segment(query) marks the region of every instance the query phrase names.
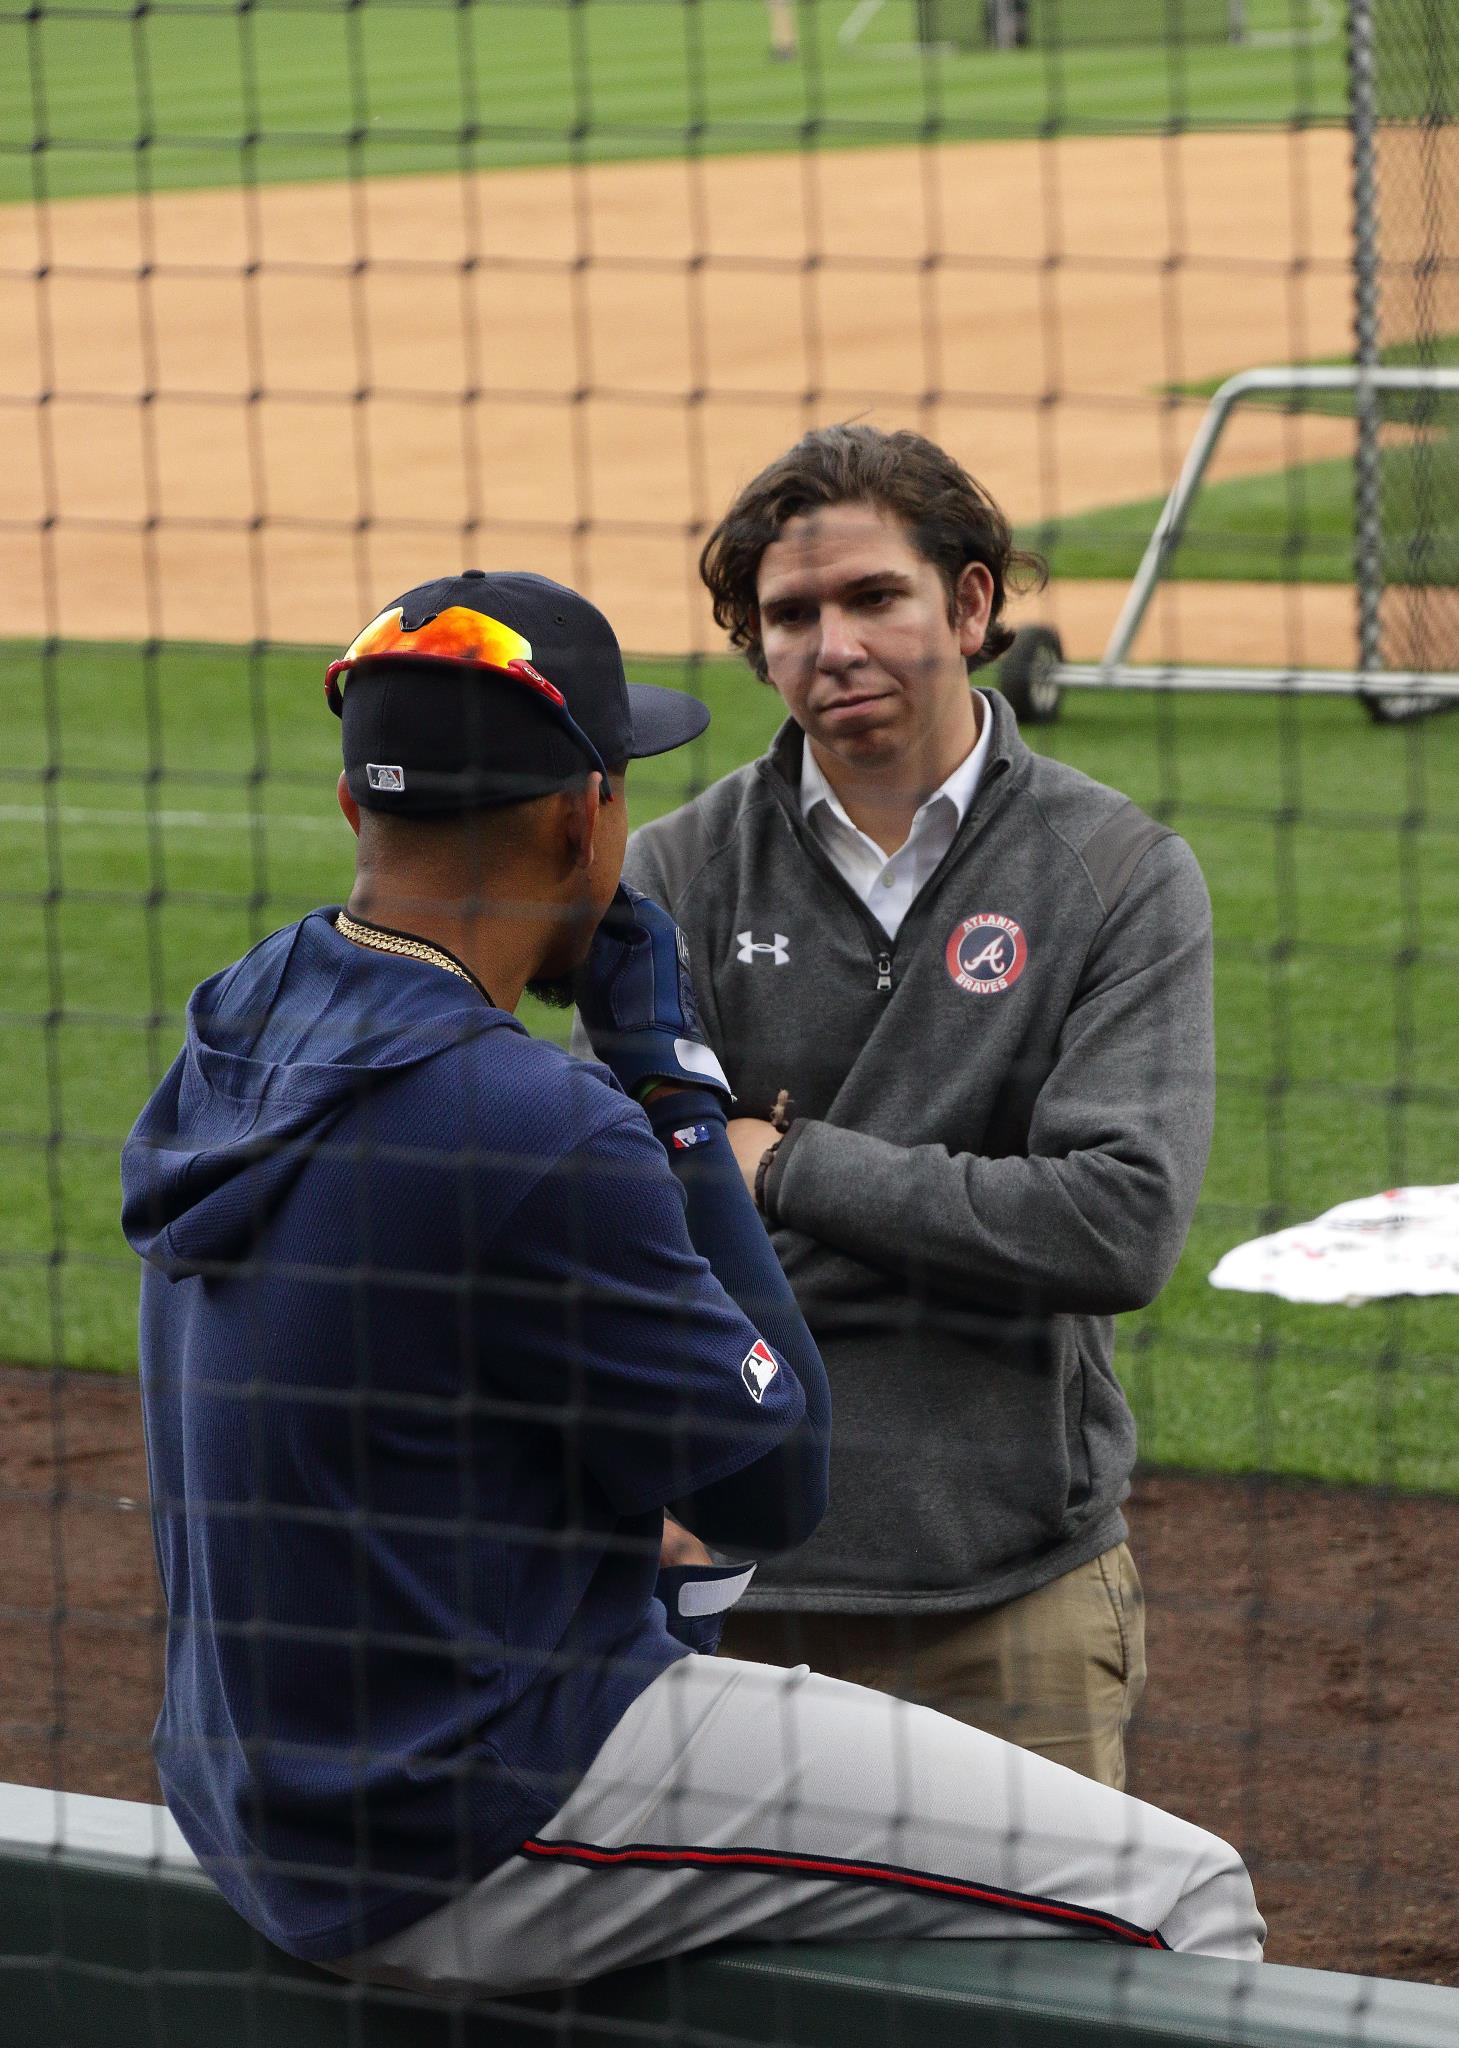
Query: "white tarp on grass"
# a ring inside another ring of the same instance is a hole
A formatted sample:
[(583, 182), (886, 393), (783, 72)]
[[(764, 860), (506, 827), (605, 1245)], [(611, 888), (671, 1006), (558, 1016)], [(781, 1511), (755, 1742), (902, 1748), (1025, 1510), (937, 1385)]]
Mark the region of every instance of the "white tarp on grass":
[(1459, 1184), (1433, 1187), (1406, 1187), (1339, 1204), (1311, 1221), (1243, 1244), (1226, 1253), (1209, 1276), (1212, 1286), (1239, 1291), (1269, 1293), (1300, 1303), (1357, 1306), (1378, 1298), (1459, 1293)]

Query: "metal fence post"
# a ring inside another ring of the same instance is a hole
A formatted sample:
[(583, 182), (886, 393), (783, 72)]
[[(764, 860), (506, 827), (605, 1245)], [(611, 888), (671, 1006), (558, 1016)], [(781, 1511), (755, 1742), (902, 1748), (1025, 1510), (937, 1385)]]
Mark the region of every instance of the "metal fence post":
[[(1375, 45), (1373, 0), (1350, 0), (1349, 45), (1354, 210), (1355, 362), (1359, 371), (1376, 369), (1380, 362), (1379, 318), (1380, 300), (1377, 167), (1377, 54)], [(1379, 436), (1381, 404), (1377, 389), (1360, 377), (1356, 395), (1357, 442), (1355, 456), (1355, 577), (1358, 617), (1358, 669), (1369, 674), (1382, 666), (1381, 604), (1383, 585), (1381, 478)]]

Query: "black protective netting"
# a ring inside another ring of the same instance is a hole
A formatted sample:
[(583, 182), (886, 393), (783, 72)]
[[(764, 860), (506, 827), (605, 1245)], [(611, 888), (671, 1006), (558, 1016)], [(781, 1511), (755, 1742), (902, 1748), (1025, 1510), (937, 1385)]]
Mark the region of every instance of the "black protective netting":
[[(1453, 1573), (1459, 1558), (1459, 721), (1431, 713), (1453, 701), (1459, 568), (1459, 16), (1433, 0), (149, 0), (0, 7), (0, 850), (7, 971), (0, 1012), (0, 2039), (8, 2043), (927, 2038), (1273, 2040), (1451, 2039), (1459, 1977)], [(983, 559), (906, 446), (877, 483), (781, 503), (710, 601), (699, 556), (736, 494), (802, 435), (841, 424), (922, 434), (975, 477), (1049, 575), (1010, 574), (1010, 648), (962, 691)], [(658, 937), (654, 1053), (596, 1034), (622, 1088), (569, 1064), (563, 989), (615, 875), (627, 797), (631, 876), (679, 919), (708, 1046), (732, 1084), (733, 1159), (713, 1093), (634, 1108), (648, 1075), (704, 1080), (671, 937)], [(634, 765), (610, 650), (568, 599), (493, 585), (489, 633), (464, 582), (392, 623), (436, 659), (473, 646), (493, 684), (355, 670), (332, 717), (323, 672), (401, 592), (469, 569), (548, 576), (602, 608), (637, 680), (677, 693)], [(667, 1642), (652, 1604), (666, 1509), (755, 1585), (725, 1638), (764, 1690), (706, 1704), (726, 1660), (646, 1719)], [(1418, 370), (1413, 389), (1255, 391), (1232, 414), (1124, 667), (1098, 665), (1213, 393), (1242, 370)], [(452, 1983), (578, 1987), (480, 2014), (384, 2007), (323, 1970), (483, 1882), (499, 1887), (435, 1951)], [(335, 798), (343, 737), (356, 802), (459, 790), (462, 759), (510, 776), (462, 826), (365, 820), (362, 861)], [(1239, 1868), (1200, 1890), (1171, 1814), (1234, 1846), (1293, 1978), (1245, 1969)], [(848, 1723), (781, 1674), (802, 1664), (950, 1718)], [(817, 1532), (818, 1456), (814, 1339), (831, 1389), (830, 1509)], [(1126, 1786), (1145, 1806), (1023, 1769), (1025, 1748)], [(720, 1938), (783, 1944), (671, 1972), (657, 1964)], [(1223, 1953), (1207, 1977), (1161, 1944)]]
[[(1389, 357), (1434, 370), (1453, 365), (1459, 322), (1459, 273), (1455, 260), (1455, 224), (1459, 214), (1459, 30), (1451, 9), (1389, 0), (1374, 11), (1378, 197), (1376, 231), (1380, 347)], [(1392, 665), (1430, 668), (1447, 664), (1459, 622), (1452, 576), (1435, 570), (1433, 535), (1453, 525), (1459, 501), (1453, 395), (1419, 401), (1409, 421), (1416, 433), (1408, 494), (1400, 484), (1383, 513), (1386, 594), (1382, 611), (1386, 658)]]

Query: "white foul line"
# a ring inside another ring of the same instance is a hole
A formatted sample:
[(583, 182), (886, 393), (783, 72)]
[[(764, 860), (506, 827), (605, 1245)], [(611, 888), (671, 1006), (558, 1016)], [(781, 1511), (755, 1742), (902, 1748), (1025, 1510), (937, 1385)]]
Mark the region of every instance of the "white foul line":
[(251, 829), (255, 826), (331, 834), (342, 838), (347, 831), (343, 818), (328, 815), (218, 811), (110, 809), (64, 804), (53, 807), (41, 805), (0, 804), (0, 823), (43, 825), (53, 814), (62, 825), (178, 829)]

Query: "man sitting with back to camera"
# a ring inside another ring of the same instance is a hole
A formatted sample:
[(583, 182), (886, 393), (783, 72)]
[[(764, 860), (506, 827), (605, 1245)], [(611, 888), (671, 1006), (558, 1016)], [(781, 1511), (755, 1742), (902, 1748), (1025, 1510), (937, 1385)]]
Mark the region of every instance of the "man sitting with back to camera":
[[(698, 1617), (744, 1575), (735, 1566), (659, 1576), (667, 1512), (704, 1541), (750, 1554), (802, 1543), (825, 1508), (829, 1401), (824, 1370), (742, 1181), (726, 1132), (727, 1087), (700, 1031), (678, 932), (660, 908), (618, 885), (626, 837), (624, 763), (693, 738), (706, 719), (693, 699), (627, 685), (612, 629), (584, 599), (538, 577), (468, 573), (413, 589), (370, 624), (327, 678), (344, 737), (339, 801), (359, 841), (350, 905), (312, 912), (201, 985), (190, 1000), (186, 1046), (141, 1115), (123, 1155), (124, 1228), (144, 1260), (140, 1357), (153, 1512), (169, 1629), (156, 1758), (167, 1802), (204, 1865), (245, 1920), (292, 1954), (382, 1983), (524, 1993), (729, 1940), (1066, 1933), (1257, 1960), (1264, 1932), (1240, 1858), (1206, 1833), (926, 1710), (814, 1674), (689, 1654)], [(602, 1065), (531, 1039), (513, 1013), (525, 987), (575, 992)]]

